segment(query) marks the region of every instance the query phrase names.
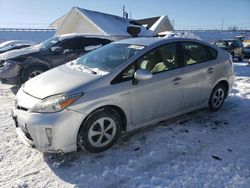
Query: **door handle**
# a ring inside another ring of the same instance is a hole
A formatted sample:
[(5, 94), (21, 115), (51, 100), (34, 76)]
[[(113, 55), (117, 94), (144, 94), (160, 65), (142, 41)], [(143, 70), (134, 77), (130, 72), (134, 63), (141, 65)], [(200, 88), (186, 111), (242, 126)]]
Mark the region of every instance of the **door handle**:
[(214, 67), (209, 67), (207, 71), (209, 72), (207, 73), (211, 73), (214, 72), (215, 67), (214, 69)]
[(176, 82), (182, 80), (184, 78), (178, 77), (177, 77), (171, 82)]

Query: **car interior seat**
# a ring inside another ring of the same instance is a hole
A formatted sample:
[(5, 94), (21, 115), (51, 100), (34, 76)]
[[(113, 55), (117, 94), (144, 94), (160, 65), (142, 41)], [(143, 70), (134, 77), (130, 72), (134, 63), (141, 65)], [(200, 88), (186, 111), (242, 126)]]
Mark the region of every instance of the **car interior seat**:
[(162, 48), (161, 51), (161, 61), (158, 62), (155, 66), (152, 72), (160, 72), (166, 70), (171, 69), (177, 66), (175, 60), (175, 51), (170, 48)]

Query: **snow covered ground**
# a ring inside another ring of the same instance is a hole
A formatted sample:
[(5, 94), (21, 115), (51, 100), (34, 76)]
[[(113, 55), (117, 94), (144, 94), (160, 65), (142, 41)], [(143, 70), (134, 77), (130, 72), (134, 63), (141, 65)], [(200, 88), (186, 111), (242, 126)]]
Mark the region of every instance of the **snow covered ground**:
[(224, 187), (250, 187), (250, 117), (249, 113), (250, 101), (250, 66), (246, 66), (246, 62), (235, 63), (236, 79), (233, 90), (222, 109), (216, 113), (212, 113), (205, 109), (194, 112), (169, 121), (162, 122), (157, 125), (138, 131), (123, 136), (114, 147), (105, 152), (97, 154), (93, 154), (85, 152), (76, 152), (63, 155), (48, 154), (44, 154), (23, 145), (15, 133), (14, 123), (11, 117), (11, 111), (14, 95), (8, 85), (0, 85), (0, 187), (121, 187)]

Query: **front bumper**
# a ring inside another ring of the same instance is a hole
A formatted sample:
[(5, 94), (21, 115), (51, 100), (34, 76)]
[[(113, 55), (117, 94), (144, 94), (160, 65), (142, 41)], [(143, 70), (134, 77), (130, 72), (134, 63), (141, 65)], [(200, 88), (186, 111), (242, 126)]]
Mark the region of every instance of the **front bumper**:
[[(17, 134), (25, 145), (35, 148), (42, 152), (51, 153), (64, 153), (78, 150), (76, 144), (78, 131), (80, 126), (82, 122), (86, 115), (80, 113), (69, 110), (66, 109), (60, 112), (54, 113), (43, 114), (37, 113), (31, 113), (22, 109), (13, 109), (13, 118), (15, 122)], [(51, 130), (50, 134), (48, 134), (48, 130)]]

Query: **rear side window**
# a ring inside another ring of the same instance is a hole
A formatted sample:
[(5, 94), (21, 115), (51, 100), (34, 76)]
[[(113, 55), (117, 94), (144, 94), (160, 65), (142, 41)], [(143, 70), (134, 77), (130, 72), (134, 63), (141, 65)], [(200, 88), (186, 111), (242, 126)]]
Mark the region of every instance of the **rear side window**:
[(208, 60), (212, 60), (217, 58), (217, 50), (216, 50), (212, 48), (207, 46), (206, 48)]
[(182, 42), (182, 47), (184, 54), (184, 63), (188, 65), (195, 64), (201, 62), (207, 61), (208, 58), (207, 57), (206, 50), (203, 45), (196, 43), (188, 42), (184, 42), (183, 44)]
[(64, 49), (72, 50), (76, 50), (81, 49), (82, 43), (81, 45), (81, 40), (78, 39), (80, 38), (75, 38), (71, 39), (67, 39), (60, 44), (59, 46), (63, 48)]
[(89, 51), (97, 48), (107, 44), (111, 42), (110, 40), (106, 39), (95, 38), (81, 37), (76, 37), (78, 38), (67, 39), (60, 44), (60, 47), (64, 48), (62, 49), (77, 50), (82, 50)]
[(111, 41), (107, 39), (95, 38), (86, 38), (88, 37), (85, 38), (81, 40), (82, 42), (82, 48), (86, 51), (90, 51), (103, 46), (110, 43)]
[(211, 60), (215, 59), (217, 56), (217, 51), (214, 49), (208, 46), (202, 44), (191, 42), (183, 42), (182, 45), (183, 52), (184, 58), (184, 62), (186, 65), (190, 65), (194, 64)]

